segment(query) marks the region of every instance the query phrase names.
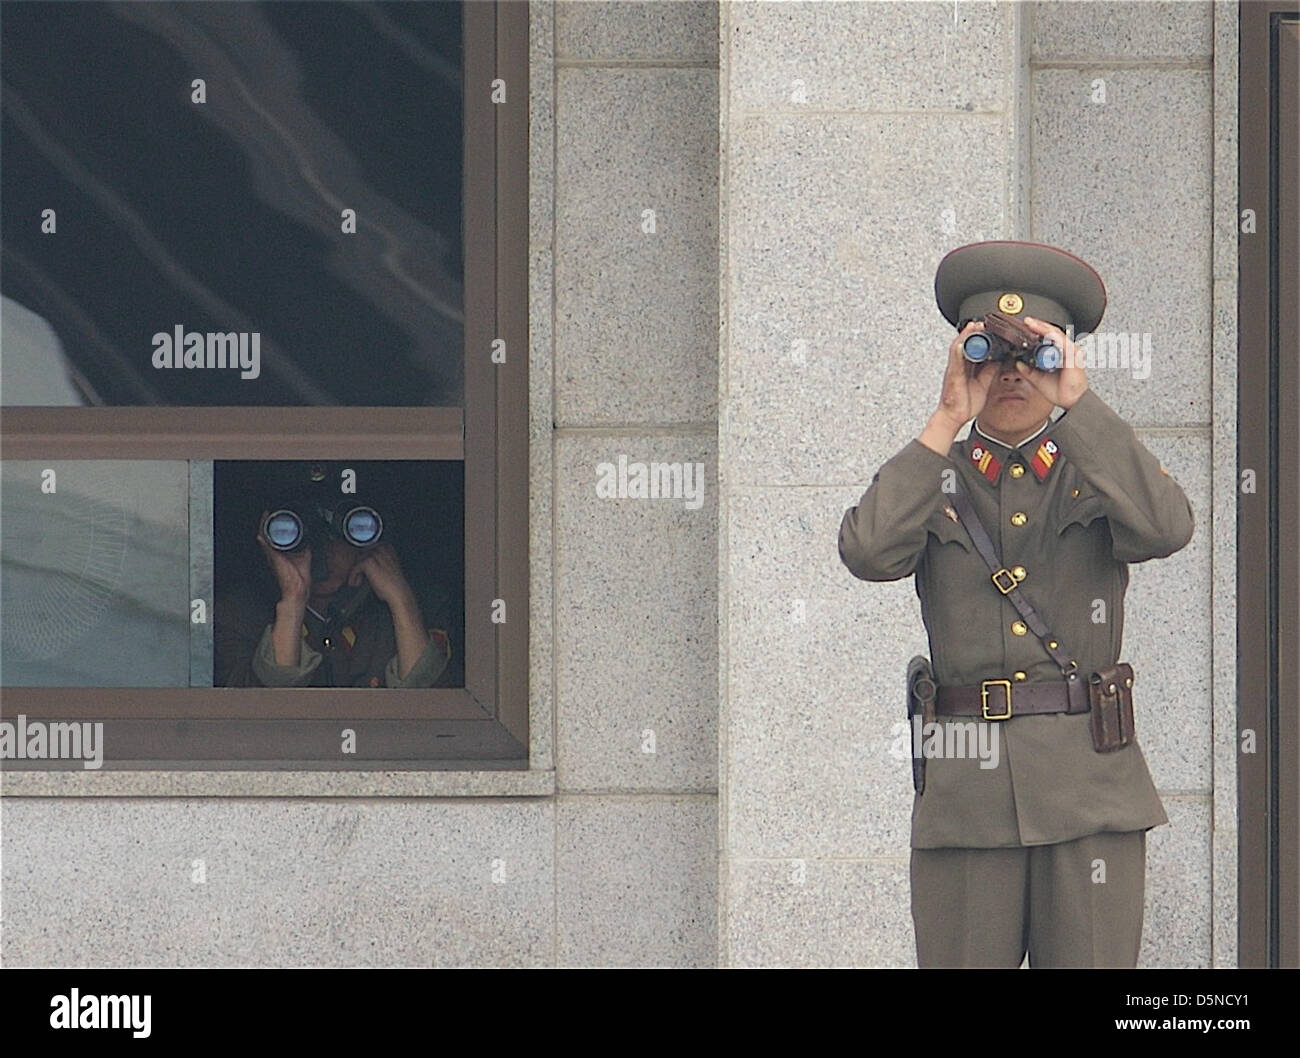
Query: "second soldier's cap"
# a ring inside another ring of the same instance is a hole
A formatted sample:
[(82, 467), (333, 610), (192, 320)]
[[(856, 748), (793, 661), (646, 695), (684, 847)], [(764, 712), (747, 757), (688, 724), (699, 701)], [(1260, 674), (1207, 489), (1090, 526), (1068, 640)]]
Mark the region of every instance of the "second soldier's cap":
[(963, 246), (950, 251), (941, 261), (935, 275), (935, 295), (941, 313), (952, 325), (996, 311), (1015, 317), (1029, 316), (1065, 327), (1072, 324), (1077, 333), (1092, 333), (1102, 318), (1107, 300), (1104, 284), (1098, 273), (1082, 259), (1061, 249), (1044, 244), (1020, 241), (986, 241)]

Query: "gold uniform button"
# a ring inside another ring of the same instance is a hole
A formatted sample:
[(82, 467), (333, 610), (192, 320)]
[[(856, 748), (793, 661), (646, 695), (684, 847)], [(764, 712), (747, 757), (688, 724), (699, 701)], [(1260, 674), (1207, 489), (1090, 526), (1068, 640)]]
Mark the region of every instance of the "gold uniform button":
[(1018, 620), (1011, 623), (1011, 630), (1014, 635), (1019, 636), (1024, 636), (1027, 632), (1027, 625), (1023, 622)]
[(1022, 581), (1026, 578), (1027, 572), (1023, 566), (1017, 565), (1011, 569), (1011, 573), (1015, 580)]
[(1024, 475), (1025, 471), (1023, 464), (1018, 463), (1014, 463), (1009, 467), (1009, 472), (1012, 478), (1018, 479)]
[(1071, 496), (1076, 499), (1080, 495), (1080, 491), (1077, 487), (1071, 490)]
[(1027, 678), (1027, 674), (1023, 671), (1016, 671), (1013, 675), (1013, 679), (1016, 681), (1025, 681)]
[(1027, 515), (1023, 512), (1016, 512), (1011, 515), (1010, 519), (1011, 525), (1019, 527), (1024, 526), (1027, 522)]

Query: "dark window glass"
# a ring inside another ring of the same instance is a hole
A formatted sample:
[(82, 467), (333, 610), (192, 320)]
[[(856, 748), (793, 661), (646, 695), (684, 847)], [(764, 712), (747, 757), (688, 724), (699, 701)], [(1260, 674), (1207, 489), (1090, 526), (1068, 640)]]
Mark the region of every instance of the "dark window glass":
[(7, 405), (463, 405), (462, 80), (460, 3), (211, 2), (87, 3), (4, 3), (0, 65), (4, 164), (0, 189), (3, 403)]

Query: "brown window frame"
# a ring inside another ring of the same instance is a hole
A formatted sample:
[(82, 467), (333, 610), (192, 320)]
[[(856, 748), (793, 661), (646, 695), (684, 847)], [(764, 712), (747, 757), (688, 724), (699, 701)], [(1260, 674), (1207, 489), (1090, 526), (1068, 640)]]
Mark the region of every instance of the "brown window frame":
[[(13, 407), (0, 410), (0, 452), (5, 460), (262, 460), (271, 446), (285, 460), (460, 460), (464, 462), (465, 687), (422, 690), (337, 688), (143, 688), (5, 687), (0, 698), (0, 716), (45, 720), (105, 722), (105, 770), (325, 770), (526, 769), (528, 765), (528, 401), (527, 314), (528, 4), (463, 2), (464, 112), (465, 389), (463, 407), (277, 407)], [(406, 747), (402, 758), (349, 760), (338, 753), (340, 723), (373, 734), (359, 744)], [(271, 754), (265, 759), (222, 755), (222, 749), (251, 742), (272, 746), (313, 746), (316, 755), (294, 759)], [(4, 770), (80, 769), (81, 761), (6, 761)], [(492, 344), (498, 337), (507, 343), (505, 363), (492, 363)], [(508, 89), (505, 103), (492, 102), (492, 82), (500, 77)], [(490, 614), (496, 599), (505, 601), (506, 621), (493, 624)]]
[(1256, 733), (1256, 752), (1237, 754), (1239, 830), (1238, 869), (1238, 965), (1251, 968), (1300, 966), (1300, 687), (1296, 633), (1300, 601), (1297, 536), (1300, 511), (1296, 453), (1300, 453), (1296, 398), (1300, 385), (1293, 348), (1300, 317), (1300, 305), (1286, 293), (1300, 257), (1300, 208), (1282, 192), (1297, 181), (1296, 138), (1281, 135), (1281, 128), (1296, 128), (1295, 86), (1300, 79), (1293, 53), (1279, 46), (1282, 31), (1296, 35), (1300, 9), (1295, 0), (1262, 0), (1239, 5), (1238, 164), (1238, 208), (1256, 211), (1256, 232), (1238, 235), (1238, 473), (1248, 468), (1256, 472), (1256, 492), (1238, 495), (1237, 644), (1238, 740), (1247, 729)]

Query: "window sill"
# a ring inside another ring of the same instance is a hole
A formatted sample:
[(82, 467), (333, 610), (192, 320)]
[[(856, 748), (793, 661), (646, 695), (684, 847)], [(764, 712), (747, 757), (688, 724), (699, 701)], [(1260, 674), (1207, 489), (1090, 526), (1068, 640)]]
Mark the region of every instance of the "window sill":
[(98, 796), (109, 797), (418, 797), (548, 796), (555, 794), (555, 770), (499, 770), (455, 771), (456, 762), (444, 761), (429, 764), (434, 770), (402, 770), (202, 771), (50, 769), (17, 770), (7, 767), (0, 769), (0, 797)]

